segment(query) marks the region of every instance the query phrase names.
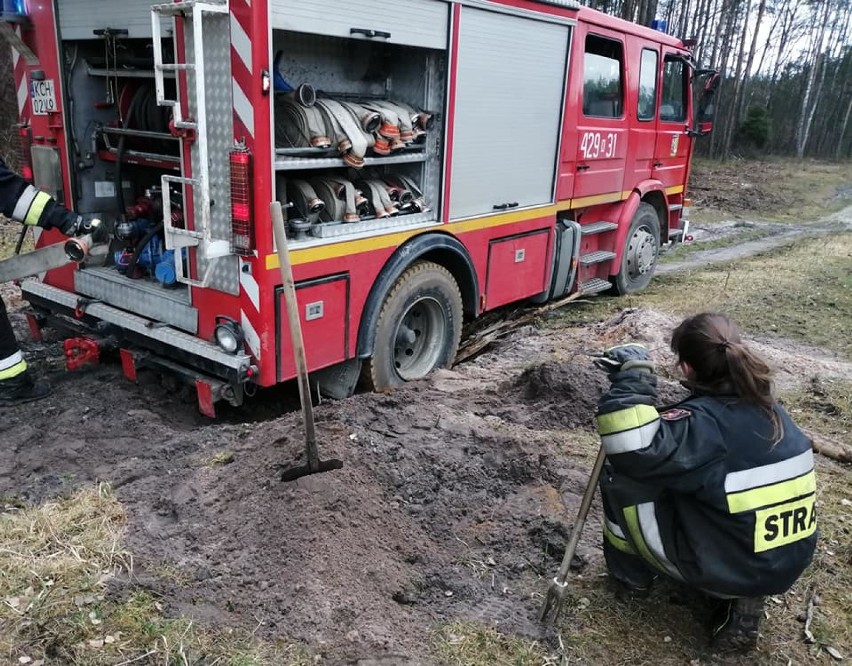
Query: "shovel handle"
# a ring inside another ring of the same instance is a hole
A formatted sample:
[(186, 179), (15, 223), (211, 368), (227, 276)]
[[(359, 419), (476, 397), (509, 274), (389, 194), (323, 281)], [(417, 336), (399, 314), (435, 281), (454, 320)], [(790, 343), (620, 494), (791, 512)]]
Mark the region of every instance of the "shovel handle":
[(591, 505), (602, 471), (606, 456), (605, 451), (601, 443), (585, 492), (583, 496), (576, 520), (573, 526), (563, 559), (554, 581), (559, 585), (564, 585)]
[(316, 442), (315, 428), (306, 358), (294, 280), (286, 235), (282, 208), (279, 202), (271, 202), (270, 212), (281, 273), (284, 297), (298, 380), (299, 392), (305, 428), (307, 460), (309, 469), (319, 469), (319, 457)]

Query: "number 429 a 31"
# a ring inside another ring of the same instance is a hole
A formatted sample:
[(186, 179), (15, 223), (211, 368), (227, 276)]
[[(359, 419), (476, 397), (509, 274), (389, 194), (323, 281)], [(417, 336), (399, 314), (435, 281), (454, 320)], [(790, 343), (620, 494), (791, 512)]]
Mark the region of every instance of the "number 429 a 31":
[(585, 132), (582, 136), (580, 147), (580, 153), (584, 159), (613, 158), (617, 156), (618, 133)]

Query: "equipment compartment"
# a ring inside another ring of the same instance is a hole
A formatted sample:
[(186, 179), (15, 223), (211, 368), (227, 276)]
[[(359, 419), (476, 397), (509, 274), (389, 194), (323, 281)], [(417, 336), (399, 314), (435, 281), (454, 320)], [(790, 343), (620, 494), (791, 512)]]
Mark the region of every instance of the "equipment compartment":
[(289, 204), (289, 235), (298, 243), (437, 222), (439, 209), (447, 58), (442, 51), (277, 30), (273, 31), (275, 63), (273, 67), (276, 189), (278, 201)]
[(548, 257), (551, 233), (548, 228), (530, 233), (491, 241), (489, 248), (488, 273), (486, 285), (486, 296), (488, 307), (492, 308), (539, 294), (545, 290), (550, 265), (547, 261)]
[(447, 49), (448, 21), (448, 3), (425, 0), (375, 0), (359, 5), (348, 0), (270, 0), (272, 28), (309, 33), (319, 33), (330, 36), (383, 41), (390, 43), (437, 49)]

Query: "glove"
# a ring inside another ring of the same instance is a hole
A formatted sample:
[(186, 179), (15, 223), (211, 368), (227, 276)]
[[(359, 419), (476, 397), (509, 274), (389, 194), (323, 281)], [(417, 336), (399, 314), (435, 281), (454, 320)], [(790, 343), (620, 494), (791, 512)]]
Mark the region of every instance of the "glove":
[(633, 369), (649, 372), (654, 372), (654, 365), (649, 356), (648, 351), (643, 345), (636, 343), (629, 343), (610, 348), (604, 351), (601, 357), (595, 360), (596, 365), (610, 373), (614, 373)]
[(67, 220), (59, 229), (67, 236), (80, 236), (92, 233), (99, 227), (101, 223), (100, 219), (95, 216), (90, 214), (84, 215), (79, 215), (69, 212)]

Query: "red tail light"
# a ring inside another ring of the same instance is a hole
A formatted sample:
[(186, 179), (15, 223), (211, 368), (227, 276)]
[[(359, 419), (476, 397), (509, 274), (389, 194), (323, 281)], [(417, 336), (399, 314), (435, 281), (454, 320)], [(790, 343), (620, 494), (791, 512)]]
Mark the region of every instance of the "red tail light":
[(21, 176), (26, 180), (32, 183), (34, 178), (33, 172), (31, 152), (32, 146), (32, 132), (29, 126), (23, 125), (18, 125), (18, 170)]
[(252, 170), (251, 155), (245, 147), (231, 151), (230, 156), (232, 237), (231, 245), (233, 253), (244, 256), (252, 255), (255, 248), (254, 229), (252, 210), (251, 172)]

